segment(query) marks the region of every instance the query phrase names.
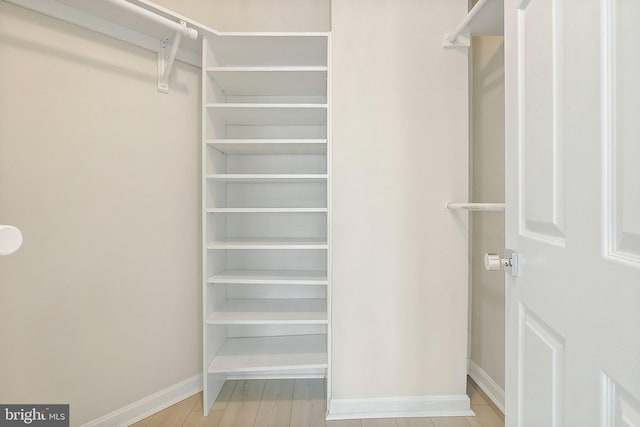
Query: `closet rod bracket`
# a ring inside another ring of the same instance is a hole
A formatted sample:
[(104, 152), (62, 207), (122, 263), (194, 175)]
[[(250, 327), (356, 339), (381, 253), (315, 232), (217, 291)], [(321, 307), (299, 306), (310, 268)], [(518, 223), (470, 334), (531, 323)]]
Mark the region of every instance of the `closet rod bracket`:
[(444, 208), (450, 211), (458, 210), (475, 211), (505, 211), (505, 203), (485, 203), (453, 202), (449, 201), (444, 204)]
[[(169, 93), (169, 78), (181, 40), (183, 35), (183, 31), (176, 31), (173, 36), (173, 40), (168, 37), (161, 40), (160, 47), (158, 53), (158, 91), (165, 93)], [(180, 24), (186, 29), (186, 23), (180, 20)]]
[(465, 48), (469, 48), (471, 44), (471, 35), (468, 33), (460, 34), (454, 37), (449, 33), (445, 33), (442, 47), (447, 48), (455, 48), (460, 47)]

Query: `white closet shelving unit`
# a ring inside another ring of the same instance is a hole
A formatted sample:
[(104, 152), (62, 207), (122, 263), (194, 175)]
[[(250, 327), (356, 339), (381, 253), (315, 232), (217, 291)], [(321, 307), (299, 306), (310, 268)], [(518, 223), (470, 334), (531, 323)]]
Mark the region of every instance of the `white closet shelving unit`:
[(208, 413), (225, 380), (236, 378), (317, 378), (326, 376), (328, 367), (327, 347), (329, 327), (328, 305), (329, 283), (329, 139), (328, 60), (329, 36), (325, 33), (224, 33), (203, 38), (203, 179), (204, 411)]

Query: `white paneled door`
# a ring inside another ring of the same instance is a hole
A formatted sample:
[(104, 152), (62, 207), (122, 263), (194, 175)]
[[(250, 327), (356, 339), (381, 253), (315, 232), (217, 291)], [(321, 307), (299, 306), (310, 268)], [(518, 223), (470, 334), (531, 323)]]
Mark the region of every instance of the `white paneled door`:
[(519, 253), (519, 277), (507, 276), (507, 341), (506, 426), (528, 427), (640, 426), (640, 0), (505, 0), (507, 216), (507, 247)]

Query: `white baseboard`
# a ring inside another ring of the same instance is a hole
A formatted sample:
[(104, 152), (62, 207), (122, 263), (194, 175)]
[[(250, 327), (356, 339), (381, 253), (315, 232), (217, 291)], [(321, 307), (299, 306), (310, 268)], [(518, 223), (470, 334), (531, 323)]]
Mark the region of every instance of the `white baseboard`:
[(327, 420), (355, 419), (366, 418), (392, 418), (417, 417), (475, 416), (470, 407), (470, 401), (467, 395), (447, 395), (445, 396), (423, 396), (351, 399), (337, 399), (333, 398), (329, 400)]
[[(473, 416), (468, 396), (463, 395), (450, 395), (446, 396), (432, 396), (344, 399), (329, 399), (327, 420), (371, 418), (432, 417), (459, 416)], [(128, 426), (172, 405), (202, 390), (202, 375), (196, 375), (188, 379), (164, 389), (83, 425), (80, 427), (101, 427)], [(504, 392), (487, 373), (470, 359), (469, 368), (469, 375), (504, 414)]]
[(175, 384), (128, 405), (94, 420), (82, 425), (81, 427), (110, 427), (117, 426), (119, 427), (128, 426), (168, 407), (202, 390), (202, 375), (196, 375), (179, 383)]
[(505, 401), (505, 392), (483, 369), (472, 360), (470, 360), (468, 374), (491, 400), (502, 412), (504, 415), (505, 409), (504, 403)]

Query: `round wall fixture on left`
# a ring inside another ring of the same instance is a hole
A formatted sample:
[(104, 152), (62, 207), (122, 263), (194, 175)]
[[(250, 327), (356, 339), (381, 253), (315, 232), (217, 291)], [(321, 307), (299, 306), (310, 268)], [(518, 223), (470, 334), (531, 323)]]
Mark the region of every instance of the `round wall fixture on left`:
[(23, 236), (20, 230), (14, 226), (6, 225), (0, 225), (0, 256), (10, 255), (18, 250), (22, 244), (23, 240)]

